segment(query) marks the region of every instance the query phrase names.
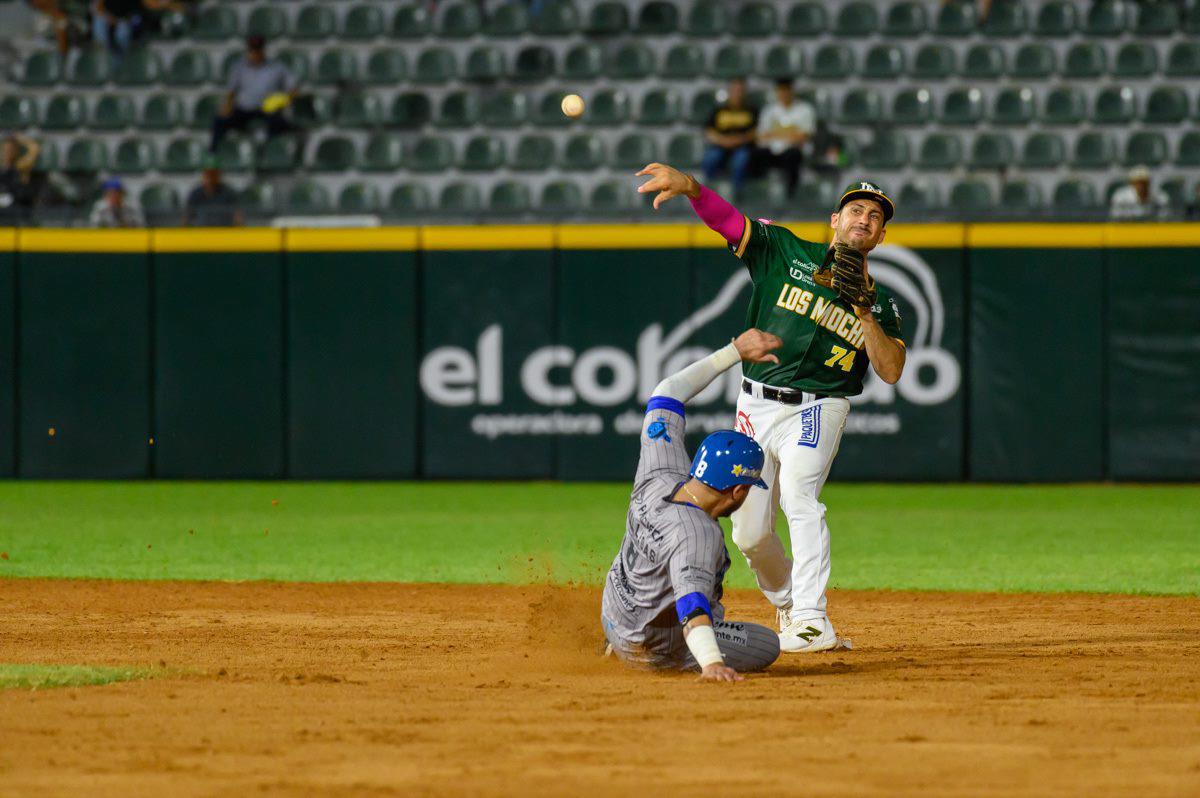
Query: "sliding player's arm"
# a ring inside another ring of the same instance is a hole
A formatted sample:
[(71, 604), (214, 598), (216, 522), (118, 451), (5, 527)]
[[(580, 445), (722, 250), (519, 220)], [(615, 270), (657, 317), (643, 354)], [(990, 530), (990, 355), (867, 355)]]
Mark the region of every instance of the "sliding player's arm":
[(744, 332), (728, 345), (666, 378), (655, 387), (651, 404), (660, 397), (675, 403), (680, 407), (702, 391), (721, 374), (741, 361), (760, 363), (766, 362), (779, 363), (778, 358), (770, 352), (782, 346), (782, 340), (775, 335), (752, 328)]

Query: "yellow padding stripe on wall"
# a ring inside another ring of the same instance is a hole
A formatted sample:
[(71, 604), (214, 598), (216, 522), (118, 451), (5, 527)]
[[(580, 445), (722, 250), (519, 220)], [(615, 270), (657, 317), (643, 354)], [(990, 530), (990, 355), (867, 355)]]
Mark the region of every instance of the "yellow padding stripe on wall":
[(395, 251), (410, 251), (418, 249), (420, 241), (418, 227), (382, 227), (355, 229), (289, 229), (285, 231), (284, 246), (285, 251), (306, 252)]
[(1098, 248), (1104, 245), (1104, 223), (1090, 224), (1054, 223), (1016, 224), (968, 224), (966, 234), (966, 246), (976, 248)]
[(167, 253), (212, 252), (280, 252), (283, 248), (283, 230), (271, 228), (164, 228), (155, 230), (153, 234), (153, 251)]
[(150, 231), (145, 229), (117, 230), (95, 230), (64, 228), (21, 228), (17, 235), (17, 250), (23, 252), (72, 252), (95, 253), (146, 253), (150, 251), (151, 238)]
[(0, 228), (0, 252), (14, 252), (17, 248), (17, 230), (14, 228)]
[(420, 228), (420, 241), (422, 250), (521, 250), (530, 249), (541, 250), (554, 248), (554, 227), (546, 225), (465, 225), (461, 226), (445, 226)]
[(649, 224), (603, 225), (569, 224), (557, 226), (557, 246), (561, 249), (669, 249), (688, 248), (690, 244), (690, 230), (687, 224)]

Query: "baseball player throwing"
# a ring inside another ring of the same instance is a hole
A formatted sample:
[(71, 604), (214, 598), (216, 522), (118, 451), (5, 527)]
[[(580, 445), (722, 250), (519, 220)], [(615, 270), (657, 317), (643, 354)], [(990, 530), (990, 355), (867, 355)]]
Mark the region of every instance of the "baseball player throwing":
[[(900, 380), (906, 357), (895, 300), (869, 277), (866, 255), (885, 239), (885, 225), (894, 214), (894, 204), (880, 187), (866, 180), (848, 185), (830, 217), (833, 245), (806, 241), (765, 220), (751, 221), (711, 190), (670, 166), (654, 163), (638, 173), (651, 178), (638, 188), (640, 193), (655, 193), (654, 206), (683, 194), (706, 225), (722, 235), (749, 271), (753, 287), (746, 323), (782, 338), (778, 362), (754, 362), (745, 367), (737, 412), (737, 429), (753, 437), (767, 453), (762, 475), (770, 491), (754, 492), (733, 516), (733, 538), (756, 575), (759, 586), (778, 611), (783, 652), (816, 652), (848, 645), (837, 636), (826, 610), (826, 590), (830, 573), (830, 534), (820, 494), (836, 455), (849, 409), (848, 397), (861, 393), (868, 362), (882, 380), (892, 384)], [(775, 530), (776, 504), (786, 516), (793, 546), (790, 560)]]
[(626, 663), (658, 668), (700, 670), (703, 680), (740, 681), (740, 672), (762, 670), (776, 660), (780, 650), (779, 635), (764, 626), (724, 621), (723, 579), (730, 563), (718, 517), (727, 516), (765, 485), (760, 476), (765, 456), (760, 446), (748, 436), (732, 430), (715, 432), (704, 439), (690, 464), (684, 444), (685, 403), (738, 362), (779, 365), (771, 351), (783, 343), (775, 336), (750, 328), (729, 345), (660, 382), (649, 401), (640, 438), (641, 452), (621, 546), (606, 578), (602, 600), (602, 625), (611, 649)]

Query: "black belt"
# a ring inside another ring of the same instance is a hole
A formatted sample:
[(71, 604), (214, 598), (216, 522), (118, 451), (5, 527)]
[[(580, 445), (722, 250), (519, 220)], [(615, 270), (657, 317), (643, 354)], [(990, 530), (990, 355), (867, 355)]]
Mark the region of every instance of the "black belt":
[[(780, 389), (762, 385), (762, 398), (790, 405), (800, 405), (805, 403), (804, 395), (809, 392)], [(744, 379), (742, 385), (742, 392), (748, 394), (753, 394), (752, 384)], [(830, 395), (817, 393), (809, 393), (813, 401), (830, 398)]]

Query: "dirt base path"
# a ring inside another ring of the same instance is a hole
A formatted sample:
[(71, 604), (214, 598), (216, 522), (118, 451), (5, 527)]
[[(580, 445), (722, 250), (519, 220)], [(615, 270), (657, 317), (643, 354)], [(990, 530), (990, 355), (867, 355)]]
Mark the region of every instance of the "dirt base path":
[[(600, 657), (597, 591), (540, 587), (166, 583), (0, 580), (0, 661), (105, 664), (154, 664), (187, 671), (156, 680), (83, 688), (0, 692), (0, 795), (554, 795), (892, 796), (907, 795), (1200, 795), (1200, 601), (1194, 599), (838, 592), (831, 596), (832, 614), (855, 651), (782, 658), (769, 672), (734, 686), (698, 684), (691, 676), (635, 673)], [(768, 623), (771, 616), (757, 594), (734, 593), (730, 617)]]

